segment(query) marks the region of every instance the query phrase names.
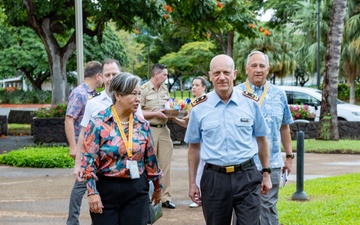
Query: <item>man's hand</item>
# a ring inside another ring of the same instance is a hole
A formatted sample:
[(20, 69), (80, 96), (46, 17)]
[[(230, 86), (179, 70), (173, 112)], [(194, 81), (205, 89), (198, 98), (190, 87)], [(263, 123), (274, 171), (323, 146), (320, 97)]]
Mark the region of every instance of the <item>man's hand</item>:
[(284, 167), (282, 169), (282, 173), (284, 173), (287, 169), (289, 175), (292, 170), (292, 165), (293, 159), (291, 158), (286, 158), (284, 165)]
[(199, 205), (200, 206), (202, 205), (202, 201), (200, 196), (200, 192), (198, 186), (196, 184), (192, 184), (191, 186), (190, 184), (189, 191), (189, 196), (193, 202)]
[(261, 194), (265, 194), (264, 195), (268, 194), (268, 193), (272, 187), (271, 179), (270, 178), (270, 174), (266, 172), (264, 172), (263, 177), (263, 179), (261, 183), (261, 191), (260, 189)]
[(69, 154), (71, 158), (72, 157), (74, 160), (76, 158), (76, 154), (77, 146), (76, 145), (74, 146), (70, 146)]
[(103, 207), (103, 204), (102, 204), (100, 196), (97, 194), (93, 195), (88, 196), (88, 201), (90, 212), (97, 213), (98, 213), (102, 214), (103, 210), (102, 211)]
[(158, 110), (156, 113), (156, 117), (164, 119), (165, 119), (169, 118), (163, 113), (164, 111), (164, 109), (160, 109), (162, 110)]
[(75, 178), (78, 182), (82, 182), (84, 181), (83, 176), (83, 172), (80, 165), (77, 165), (77, 162), (74, 167), (73, 173), (75, 177)]

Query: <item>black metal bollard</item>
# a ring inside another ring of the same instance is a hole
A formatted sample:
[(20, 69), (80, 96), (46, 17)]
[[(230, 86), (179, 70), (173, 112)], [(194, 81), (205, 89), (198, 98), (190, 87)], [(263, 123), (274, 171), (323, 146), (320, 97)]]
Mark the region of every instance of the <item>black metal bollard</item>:
[[(292, 196), (292, 200), (293, 200), (303, 201), (308, 200), (308, 197), (304, 190), (304, 132), (309, 121), (307, 120), (296, 120), (293, 122), (297, 124), (297, 157), (296, 186), (296, 191)], [(300, 124), (305, 124), (303, 130), (300, 130)]]

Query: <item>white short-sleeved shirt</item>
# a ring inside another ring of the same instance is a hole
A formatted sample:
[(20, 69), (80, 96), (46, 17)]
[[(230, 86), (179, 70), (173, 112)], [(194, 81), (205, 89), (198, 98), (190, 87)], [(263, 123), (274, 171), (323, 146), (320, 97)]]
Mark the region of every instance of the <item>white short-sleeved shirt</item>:
[[(97, 115), (99, 112), (104, 110), (113, 104), (111, 97), (107, 95), (106, 91), (105, 90), (101, 92), (100, 91), (100, 95), (94, 97), (90, 100), (87, 101), (83, 118), (80, 124), (83, 127), (87, 127), (88, 123), (89, 123), (90, 119)], [(143, 114), (142, 113), (141, 106), (139, 106), (137, 110), (136, 114), (142, 118), (144, 118)]]

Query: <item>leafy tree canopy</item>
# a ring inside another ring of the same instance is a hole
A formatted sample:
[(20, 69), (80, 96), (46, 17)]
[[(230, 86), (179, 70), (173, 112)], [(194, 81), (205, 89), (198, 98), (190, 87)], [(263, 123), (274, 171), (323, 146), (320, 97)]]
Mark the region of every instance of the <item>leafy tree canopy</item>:
[[(65, 101), (67, 97), (67, 92), (66, 65), (76, 48), (75, 37), (75, 0), (69, 0), (46, 1), (28, 0), (0, 0), (0, 7), (4, 8), (8, 23), (15, 27), (26, 26), (31, 27), (41, 39), (44, 44), (48, 59), (52, 80), (52, 103), (54, 104), (58, 102)], [(83, 32), (91, 37), (97, 36), (99, 42), (101, 42), (105, 25), (109, 21), (113, 21), (118, 29), (133, 30), (137, 17), (142, 19), (145, 23), (154, 26), (160, 26), (165, 21), (162, 16), (164, 10), (160, 6), (163, 1), (135, 0), (118, 1), (114, 0), (98, 0), (96, 1), (82, 1), (83, 28)]]
[(178, 52), (169, 53), (162, 57), (159, 62), (164, 64), (168, 66), (169, 71), (173, 76), (175, 81), (182, 76), (182, 80), (189, 78), (191, 76), (207, 76), (209, 69), (209, 63), (216, 54), (214, 52), (215, 46), (212, 42), (206, 41), (204, 42), (194, 42), (183, 45)]

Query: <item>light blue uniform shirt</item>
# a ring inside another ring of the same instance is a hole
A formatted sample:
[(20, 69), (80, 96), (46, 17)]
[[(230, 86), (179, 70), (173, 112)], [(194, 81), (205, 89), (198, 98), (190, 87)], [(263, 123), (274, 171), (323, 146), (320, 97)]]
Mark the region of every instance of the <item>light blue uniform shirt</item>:
[[(264, 88), (267, 83), (269, 84), (268, 90), (262, 104), (261, 109), (266, 120), (267, 124), (271, 131), (267, 136), (270, 152), (270, 168), (280, 168), (284, 165), (283, 160), (281, 154), (281, 135), (280, 131), (281, 125), (285, 124), (289, 124), (293, 123), (292, 117), (287, 101), (286, 95), (284, 91), (267, 81), (264, 85), (259, 88), (252, 84), (248, 81), (249, 84), (254, 94), (258, 96), (260, 102), (260, 98), (264, 91)], [(245, 83), (242, 83), (235, 87), (234, 89), (247, 90)], [(256, 154), (255, 162), (260, 171), (261, 169), (261, 164), (258, 156)]]
[(250, 159), (258, 153), (258, 149), (255, 136), (266, 136), (269, 131), (259, 106), (257, 102), (242, 95), (242, 91), (234, 89), (230, 99), (226, 105), (214, 91), (210, 92), (207, 100), (192, 108), (190, 118), (184, 140), (187, 143), (201, 143), (201, 159), (207, 163), (223, 166), (235, 165), (240, 164)]

